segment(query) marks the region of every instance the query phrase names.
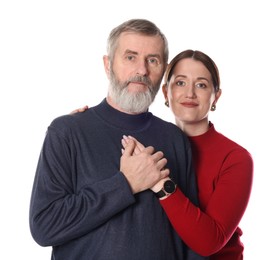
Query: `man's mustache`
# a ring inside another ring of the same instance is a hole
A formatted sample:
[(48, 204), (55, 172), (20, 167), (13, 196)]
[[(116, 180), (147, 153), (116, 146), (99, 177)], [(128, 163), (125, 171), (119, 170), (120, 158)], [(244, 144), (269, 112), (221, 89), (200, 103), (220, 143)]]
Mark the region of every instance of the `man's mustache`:
[(144, 84), (149, 86), (150, 87), (152, 83), (150, 79), (148, 77), (144, 76), (135, 76), (130, 78), (128, 79), (130, 80), (126, 81), (126, 85), (129, 85), (127, 84), (134, 82), (132, 83), (137, 83), (137, 82), (141, 83), (145, 83)]

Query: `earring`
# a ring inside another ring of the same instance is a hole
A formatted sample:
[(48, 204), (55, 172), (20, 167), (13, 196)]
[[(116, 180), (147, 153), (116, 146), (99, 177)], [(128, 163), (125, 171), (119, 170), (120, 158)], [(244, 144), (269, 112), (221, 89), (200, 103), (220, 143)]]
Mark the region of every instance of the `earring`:
[(216, 109), (216, 105), (214, 103), (211, 107), (211, 111), (215, 111)]
[(168, 108), (169, 107), (169, 103), (167, 99), (165, 102), (165, 104)]

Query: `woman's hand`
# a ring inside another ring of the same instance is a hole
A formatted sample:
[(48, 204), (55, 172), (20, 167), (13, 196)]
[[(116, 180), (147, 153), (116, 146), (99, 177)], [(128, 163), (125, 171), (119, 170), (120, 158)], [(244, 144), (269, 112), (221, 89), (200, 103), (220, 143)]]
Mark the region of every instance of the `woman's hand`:
[(122, 152), (122, 154), (127, 146), (128, 142), (131, 138), (132, 141), (133, 139), (136, 144), (133, 152), (133, 155), (137, 155), (138, 154), (145, 149), (145, 146), (138, 141), (138, 140), (131, 136), (129, 136), (123, 135), (123, 139), (121, 141), (123, 147)]
[(85, 107), (84, 105), (84, 107), (73, 110), (70, 114), (74, 114), (80, 112), (85, 112), (88, 108), (87, 104)]

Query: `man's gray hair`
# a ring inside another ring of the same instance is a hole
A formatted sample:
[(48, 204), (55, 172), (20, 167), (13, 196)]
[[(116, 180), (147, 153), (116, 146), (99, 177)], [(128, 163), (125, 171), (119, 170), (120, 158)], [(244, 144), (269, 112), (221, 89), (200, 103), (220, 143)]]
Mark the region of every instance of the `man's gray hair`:
[(108, 38), (107, 43), (107, 53), (109, 57), (110, 61), (112, 61), (114, 57), (115, 50), (116, 50), (119, 37), (121, 33), (126, 32), (131, 32), (138, 33), (149, 36), (159, 36), (162, 38), (164, 45), (164, 55), (163, 59), (164, 63), (168, 62), (169, 53), (168, 42), (166, 37), (156, 25), (150, 21), (145, 19), (131, 19), (121, 24), (112, 30)]

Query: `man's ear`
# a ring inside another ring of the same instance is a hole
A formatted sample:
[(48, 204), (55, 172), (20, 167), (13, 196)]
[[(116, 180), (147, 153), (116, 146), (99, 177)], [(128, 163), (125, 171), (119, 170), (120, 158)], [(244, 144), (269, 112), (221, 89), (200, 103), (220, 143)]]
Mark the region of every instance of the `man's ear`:
[(104, 55), (103, 58), (103, 63), (106, 74), (108, 79), (110, 78), (110, 62), (109, 57), (108, 55)]

